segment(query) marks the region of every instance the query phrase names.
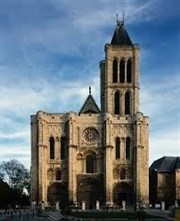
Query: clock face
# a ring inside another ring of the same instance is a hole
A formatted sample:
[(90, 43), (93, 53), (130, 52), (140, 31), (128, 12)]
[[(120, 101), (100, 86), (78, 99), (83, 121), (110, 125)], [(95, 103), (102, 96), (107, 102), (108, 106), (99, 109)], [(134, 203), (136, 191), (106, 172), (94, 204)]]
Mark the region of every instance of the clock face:
[(99, 136), (99, 135), (98, 131), (94, 128), (89, 128), (85, 129), (83, 133), (83, 137), (86, 141), (91, 142), (96, 142), (98, 140)]

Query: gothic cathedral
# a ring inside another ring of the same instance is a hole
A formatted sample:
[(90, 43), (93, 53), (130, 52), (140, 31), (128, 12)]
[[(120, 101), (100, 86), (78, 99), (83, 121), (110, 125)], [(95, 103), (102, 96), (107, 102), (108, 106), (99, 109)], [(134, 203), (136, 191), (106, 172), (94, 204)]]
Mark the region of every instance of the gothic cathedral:
[(124, 22), (117, 21), (116, 27), (111, 42), (105, 45), (105, 59), (100, 62), (100, 86), (101, 108), (99, 108), (89, 90), (89, 94), (79, 113), (71, 112), (63, 114), (59, 113), (50, 113), (38, 111), (36, 115), (31, 116), (31, 188), (31, 193), (32, 201), (43, 202), (47, 205), (53, 205), (57, 202), (62, 203), (66, 199), (73, 202), (78, 205), (85, 201), (87, 207), (95, 207), (96, 201), (99, 201), (101, 206), (107, 204), (120, 205), (125, 201), (127, 206), (131, 206), (140, 201), (148, 204), (149, 198), (149, 176), (148, 171), (149, 149), (148, 117), (143, 115), (139, 110), (139, 54), (140, 48), (138, 44), (133, 44), (124, 26)]

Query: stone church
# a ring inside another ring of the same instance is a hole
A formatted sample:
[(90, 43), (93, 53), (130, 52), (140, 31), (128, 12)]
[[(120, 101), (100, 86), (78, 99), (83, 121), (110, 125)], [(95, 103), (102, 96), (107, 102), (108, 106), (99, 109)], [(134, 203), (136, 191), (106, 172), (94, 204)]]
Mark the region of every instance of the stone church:
[(104, 49), (105, 53), (105, 58), (100, 63), (100, 93), (101, 107), (99, 108), (94, 99), (89, 88), (89, 94), (86, 99), (79, 112), (57, 113), (50, 113), (38, 111), (36, 115), (31, 115), (31, 200), (39, 203), (43, 201), (45, 205), (54, 205), (58, 200), (61, 204), (66, 199), (78, 205), (85, 201), (87, 207), (94, 207), (97, 200), (103, 205), (107, 204), (118, 205), (122, 205), (122, 201), (126, 201), (126, 205), (131, 206), (142, 200), (145, 204), (149, 202), (149, 174), (148, 170), (149, 150), (148, 117), (143, 115), (139, 109), (139, 95), (140, 91), (139, 80), (139, 58), (140, 46), (137, 44), (133, 44), (127, 32), (123, 22), (117, 20), (117, 22), (111, 42), (105, 45)]

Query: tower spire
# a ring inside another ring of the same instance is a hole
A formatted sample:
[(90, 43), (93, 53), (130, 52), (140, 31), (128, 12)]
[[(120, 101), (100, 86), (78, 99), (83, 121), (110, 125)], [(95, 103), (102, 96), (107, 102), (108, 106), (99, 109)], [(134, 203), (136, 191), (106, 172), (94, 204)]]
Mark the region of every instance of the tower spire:
[(119, 21), (118, 18), (118, 14), (116, 14), (116, 23), (117, 25)]
[(91, 86), (89, 86), (89, 95), (91, 95)]
[(123, 17), (122, 22), (124, 26), (125, 17), (125, 13), (123, 9)]

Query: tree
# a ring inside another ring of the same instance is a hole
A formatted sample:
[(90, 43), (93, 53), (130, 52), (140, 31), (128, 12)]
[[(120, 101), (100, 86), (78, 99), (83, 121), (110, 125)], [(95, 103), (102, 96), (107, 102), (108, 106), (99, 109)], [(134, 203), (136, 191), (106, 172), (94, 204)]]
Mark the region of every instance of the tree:
[(4, 179), (4, 173), (0, 165), (0, 181), (3, 181)]
[(23, 194), (24, 190), (26, 189), (29, 194), (30, 188), (30, 175), (29, 171), (25, 168), (23, 164), (22, 164), (18, 161), (14, 159), (12, 159), (12, 160), (4, 162), (1, 164), (1, 168), (2, 174), (4, 173), (3, 177), (7, 177), (8, 183), (11, 189), (19, 193), (19, 194)]
[(8, 184), (1, 179), (0, 182), (0, 208), (8, 208), (8, 206), (10, 202), (12, 197), (12, 193), (11, 189)]

